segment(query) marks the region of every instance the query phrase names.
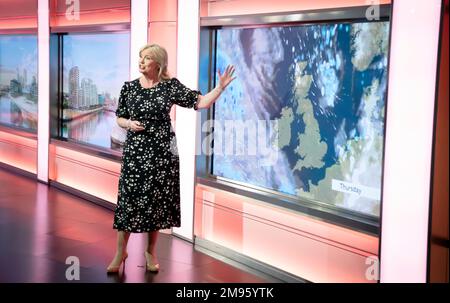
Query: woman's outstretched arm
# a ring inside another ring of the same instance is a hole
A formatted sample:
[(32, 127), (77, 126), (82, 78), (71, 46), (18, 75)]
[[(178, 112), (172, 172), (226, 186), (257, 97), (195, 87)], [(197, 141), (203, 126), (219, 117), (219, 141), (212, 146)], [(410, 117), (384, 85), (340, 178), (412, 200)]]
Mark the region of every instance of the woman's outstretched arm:
[(236, 77), (232, 77), (235, 70), (234, 66), (228, 65), (223, 75), (218, 71), (219, 80), (218, 84), (215, 88), (205, 95), (198, 95), (199, 100), (197, 104), (197, 108), (200, 109), (205, 108), (209, 108), (219, 97), (223, 91)]

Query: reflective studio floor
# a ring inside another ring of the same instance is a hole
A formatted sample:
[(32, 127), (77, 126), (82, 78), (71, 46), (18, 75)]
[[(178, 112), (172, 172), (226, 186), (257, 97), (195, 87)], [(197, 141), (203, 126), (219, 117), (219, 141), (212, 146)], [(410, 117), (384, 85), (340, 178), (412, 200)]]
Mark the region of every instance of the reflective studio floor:
[[(0, 282), (47, 282), (70, 283), (76, 282), (101, 283), (115, 282), (202, 283), (259, 283), (279, 281), (230, 260), (222, 261), (196, 250), (193, 244), (172, 235), (161, 233), (158, 244), (158, 251), (161, 269), (159, 273), (146, 273), (144, 256), (145, 234), (132, 234), (128, 246), (129, 256), (124, 269), (117, 275), (107, 275), (105, 270), (112, 258), (114, 253), (116, 234), (112, 227), (113, 212), (107, 209), (58, 189), (38, 182), (34, 180), (0, 168)], [(77, 257), (80, 263), (80, 280), (66, 280), (66, 272), (71, 263), (66, 265), (66, 259), (71, 256)]]

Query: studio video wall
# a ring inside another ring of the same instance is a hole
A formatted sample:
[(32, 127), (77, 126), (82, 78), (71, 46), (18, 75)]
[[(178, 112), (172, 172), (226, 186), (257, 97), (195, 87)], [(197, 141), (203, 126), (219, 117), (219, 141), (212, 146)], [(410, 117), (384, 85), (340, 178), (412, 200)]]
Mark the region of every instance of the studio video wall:
[[(115, 111), (118, 105), (119, 94), (124, 81), (129, 81), (129, 32), (120, 32), (96, 33), (72, 33), (54, 34), (52, 38), (59, 41), (51, 46), (57, 48), (51, 53), (55, 56), (50, 59), (58, 64), (58, 80), (50, 84), (61, 89), (58, 94), (57, 106), (59, 111), (57, 127), (58, 139), (71, 141), (77, 143), (113, 150), (121, 150), (127, 133), (116, 124)], [(0, 124), (32, 132), (37, 132), (38, 114), (37, 53), (37, 36), (29, 34), (19, 35), (0, 35)]]
[(38, 94), (37, 87), (37, 36), (30, 34), (17, 35), (11, 34), (6, 35), (0, 35), (0, 124), (17, 128), (32, 132), (37, 132)]
[[(383, 150), (387, 88), (389, 36), (389, 21), (356, 20), (349, 22), (325, 22), (306, 24), (247, 27), (224, 27), (214, 30), (215, 42), (212, 52), (214, 76), (213, 83), (217, 83), (217, 70), (223, 71), (228, 64), (235, 64), (237, 78), (222, 95), (221, 100), (215, 104), (211, 117), (215, 119), (213, 152), (210, 158), (209, 174), (219, 179), (244, 185), (253, 191), (265, 191), (280, 197), (286, 196), (318, 206), (330, 206), (338, 212), (355, 214), (378, 220), (380, 214)], [(260, 146), (266, 146), (275, 151), (276, 156), (269, 161)], [(261, 133), (259, 125), (272, 125), (273, 134)], [(215, 144), (218, 142), (235, 142), (234, 153), (227, 153), (228, 144)], [(242, 127), (226, 127), (229, 121), (240, 121)], [(240, 143), (248, 149), (245, 153), (237, 153), (236, 148)], [(248, 152), (254, 145), (258, 148), (257, 152)]]
[(62, 59), (62, 91), (60, 103), (61, 107), (61, 137), (75, 142), (87, 144), (107, 149), (120, 150), (125, 140), (125, 132), (116, 123), (115, 111), (118, 105), (119, 95), (123, 83), (129, 79), (129, 33), (105, 33), (97, 34), (75, 33), (60, 36)]

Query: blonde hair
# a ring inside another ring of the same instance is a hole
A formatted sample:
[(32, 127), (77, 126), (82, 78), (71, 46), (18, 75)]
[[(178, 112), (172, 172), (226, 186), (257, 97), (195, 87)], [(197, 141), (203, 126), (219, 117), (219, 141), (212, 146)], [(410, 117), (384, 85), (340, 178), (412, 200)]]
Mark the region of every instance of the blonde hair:
[(169, 80), (170, 76), (167, 69), (168, 61), (168, 57), (167, 52), (164, 48), (157, 44), (145, 44), (139, 51), (139, 56), (141, 56), (141, 53), (145, 50), (150, 49), (150, 56), (153, 61), (157, 62), (158, 66), (159, 64), (158, 80), (161, 81)]

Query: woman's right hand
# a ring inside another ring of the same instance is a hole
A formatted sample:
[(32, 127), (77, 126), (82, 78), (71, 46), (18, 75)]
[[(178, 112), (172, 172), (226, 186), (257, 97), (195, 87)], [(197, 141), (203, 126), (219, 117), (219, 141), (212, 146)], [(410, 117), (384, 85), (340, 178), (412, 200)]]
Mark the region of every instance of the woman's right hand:
[(137, 132), (141, 131), (145, 129), (139, 121), (131, 120), (129, 120), (129, 130), (134, 131), (132, 132)]

